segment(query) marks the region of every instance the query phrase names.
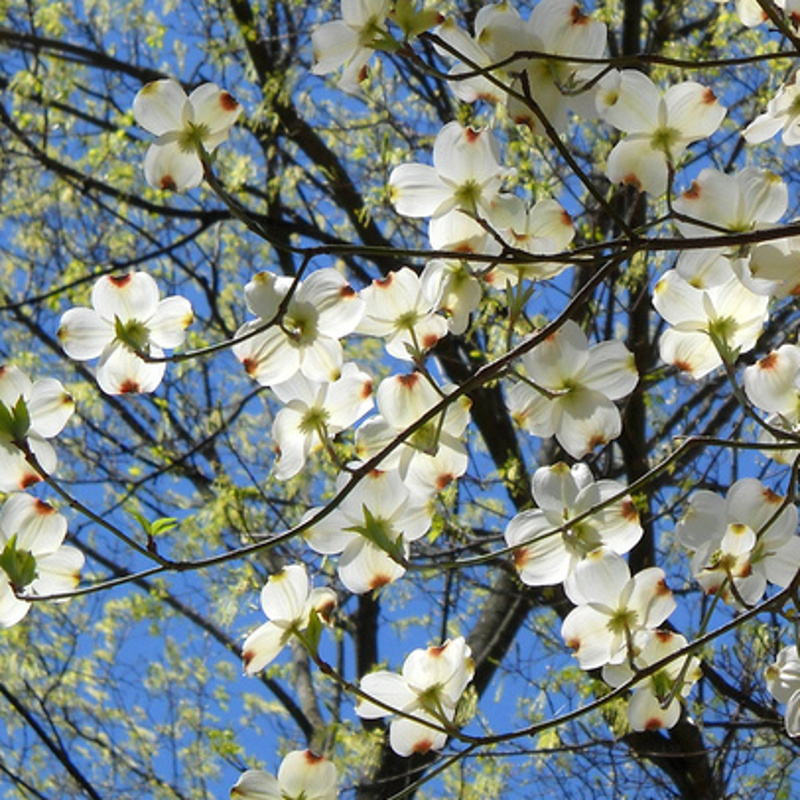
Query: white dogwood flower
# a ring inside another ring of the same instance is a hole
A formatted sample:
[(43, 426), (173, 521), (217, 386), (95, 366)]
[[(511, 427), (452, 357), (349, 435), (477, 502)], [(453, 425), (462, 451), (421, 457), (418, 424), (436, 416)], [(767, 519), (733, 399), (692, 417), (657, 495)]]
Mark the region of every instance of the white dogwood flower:
[(303, 468), (309, 455), (318, 450), (332, 437), (351, 426), (373, 407), (372, 382), (369, 376), (357, 368), (355, 364), (348, 363), (343, 366), (341, 377), (332, 383), (321, 383), (309, 380), (300, 372), (288, 381), (274, 386), (273, 390), (284, 405), (275, 417), (272, 428), (272, 435), (279, 458), (275, 470), (275, 477), (282, 481), (297, 475)]
[[(634, 731), (649, 731), (672, 728), (679, 720), (681, 708), (681, 699), (688, 695), (693, 685), (701, 676), (698, 658), (689, 656), (673, 660), (644, 680), (635, 684), (628, 705), (627, 713), (629, 724)], [(632, 660), (637, 670), (642, 670), (668, 657), (685, 647), (688, 643), (684, 636), (669, 631), (647, 630), (641, 632), (634, 640), (636, 652)], [(635, 675), (628, 662), (603, 666), (603, 679), (612, 687), (619, 687)], [(680, 678), (680, 687), (674, 686)]]
[(519, 382), (509, 391), (508, 404), (515, 421), (530, 433), (542, 437), (555, 436), (561, 446), (575, 458), (580, 458), (595, 447), (616, 439), (621, 431), (620, 413), (613, 401), (627, 396), (636, 387), (638, 376), (633, 356), (620, 341), (604, 342), (590, 347), (587, 337), (576, 323), (570, 320), (521, 358), (522, 366), (531, 383)]
[[(408, 552), (408, 544), (424, 535), (430, 527), (431, 519), (427, 503), (412, 498), (397, 472), (372, 471), (365, 476), (334, 512), (314, 523), (305, 533), (309, 546), (322, 555), (340, 555), (337, 571), (344, 586), (355, 594), (362, 594), (396, 581), (405, 573), (404, 562)], [(349, 474), (341, 474), (337, 480), (337, 488), (341, 489), (349, 479)], [(315, 515), (320, 509), (313, 509), (307, 513), (306, 518)]]
[(395, 753), (404, 756), (441, 749), (446, 744), (447, 734), (443, 731), (432, 728), (426, 722), (439, 728), (448, 727), (454, 721), (459, 700), (474, 674), (471, 651), (462, 636), (438, 646), (414, 650), (405, 660), (401, 674), (385, 671), (370, 673), (360, 680), (360, 688), (368, 697), (362, 697), (354, 711), (363, 718), (374, 719), (392, 715), (392, 711), (374, 702), (370, 702), (370, 698), (413, 717), (395, 716), (390, 723), (390, 746)]
[(278, 319), (280, 309), (295, 282), (293, 278), (260, 271), (245, 287), (246, 305), (258, 318), (244, 324), (237, 332), (236, 338), (248, 337), (234, 345), (233, 352), (243, 365), (247, 373), (262, 385), (269, 386), (289, 380), (299, 371), (311, 381), (329, 382), (339, 377), (343, 362), (342, 348), (339, 339), (353, 332), (363, 315), (364, 303), (347, 281), (334, 268), (324, 268), (313, 273), (305, 280), (298, 283), (286, 306), (285, 313)]
[(605, 120), (628, 135), (617, 143), (609, 155), (607, 171), (609, 179), (616, 183), (632, 184), (655, 196), (663, 195), (668, 188), (669, 168), (676, 166), (680, 157), (689, 144), (708, 137), (717, 130), (727, 112), (710, 89), (691, 81), (672, 85), (663, 94), (648, 76), (637, 70), (624, 70), (619, 73), (612, 73), (605, 82), (601, 96), (603, 100), (602, 111)]
[(576, 565), (595, 549), (605, 546), (619, 554), (627, 553), (639, 540), (643, 534), (638, 513), (629, 496), (625, 495), (595, 511), (579, 522), (568, 525), (564, 531), (553, 533), (555, 529), (588, 512), (624, 491), (624, 485), (612, 480), (593, 481), (590, 468), (581, 462), (570, 467), (562, 462), (551, 466), (541, 467), (533, 475), (532, 492), (538, 508), (521, 512), (511, 520), (505, 531), (506, 542), (511, 547), (517, 547), (514, 552), (515, 565), (522, 581), (529, 585), (554, 585), (570, 579)]
[(728, 359), (753, 348), (768, 316), (769, 297), (754, 294), (733, 274), (723, 283), (704, 289), (695, 288), (674, 269), (666, 272), (659, 280), (654, 288), (652, 302), (657, 311), (671, 325), (662, 333), (659, 344), (661, 358), (697, 379), (701, 378), (722, 364), (724, 354)]
[(627, 563), (621, 556), (606, 548), (598, 548), (576, 565), (572, 581), (566, 587), (570, 600), (577, 605), (564, 620), (560, 633), (583, 669), (589, 670), (608, 664), (622, 663), (628, 656), (628, 645), (639, 631), (655, 629), (663, 623), (677, 606), (672, 594), (665, 584), (665, 573), (659, 568), (647, 568), (631, 576)]
[(785, 727), (788, 734), (793, 737), (800, 736), (800, 659), (796, 645), (782, 648), (775, 662), (768, 667), (765, 672), (767, 687), (769, 691), (778, 702), (786, 704), (785, 721)]
[(264, 668), (275, 659), (292, 636), (306, 630), (313, 610), (323, 620), (327, 620), (336, 605), (336, 595), (332, 590), (325, 588), (310, 589), (305, 567), (301, 565), (290, 565), (269, 578), (261, 593), (261, 606), (268, 620), (248, 636), (242, 647), (245, 674), (252, 675)]
[(676, 526), (676, 534), (680, 543), (692, 553), (691, 568), (697, 580), (709, 594), (719, 594), (727, 603), (752, 605), (761, 599), (769, 583), (782, 587), (788, 586), (800, 566), (800, 537), (795, 535), (798, 519), (798, 509), (754, 478), (746, 478), (733, 483), (725, 498), (707, 490), (701, 490), (691, 495), (686, 512)]
[(177, 191), (184, 191), (198, 186), (203, 178), (203, 168), (198, 147), (210, 153), (228, 138), (230, 130), (243, 110), (240, 104), (228, 93), (212, 83), (206, 83), (195, 89), (188, 97), (178, 82), (170, 78), (147, 83), (135, 97), (133, 105), (134, 116), (141, 127), (158, 137), (148, 150), (144, 166), (146, 179), (152, 187)]
[(387, 353), (401, 360), (410, 361), (420, 357), (424, 352), (434, 346), (448, 331), (446, 320), (435, 312), (434, 304), (423, 292), (419, 276), (407, 266), (398, 271), (391, 272), (383, 279), (376, 280), (359, 293), (365, 304), (364, 314), (356, 330), (357, 333), (385, 338)]
[(473, 217), (479, 217), (497, 229), (506, 228), (510, 213), (520, 202), (517, 198), (500, 192), (503, 181), (515, 171), (501, 166), (496, 139), (489, 129), (477, 130), (463, 127), (456, 121), (444, 125), (435, 139), (433, 151), (433, 166), (419, 163), (407, 163), (394, 168), (389, 179), (390, 200), (400, 215), (416, 218), (431, 217), (429, 235), (434, 249), (453, 249), (461, 242), (486, 237), (486, 231)]
[(165, 362), (147, 362), (138, 353), (158, 358), (164, 356), (164, 350), (180, 346), (185, 338), (185, 330), (193, 319), (192, 306), (186, 298), (175, 295), (159, 300), (159, 289), (154, 279), (147, 273), (133, 271), (120, 276), (103, 276), (94, 285), (91, 297), (93, 309), (82, 307), (70, 309), (62, 316), (57, 336), (66, 354), (79, 362), (99, 358), (96, 377), (101, 390), (108, 394), (145, 393), (154, 391), (162, 381), (166, 367)]
[(800, 87), (798, 80), (799, 73), (795, 72), (791, 79), (779, 89), (775, 97), (769, 101), (766, 112), (760, 115), (749, 124), (742, 134), (749, 143), (761, 143), (782, 132), (782, 140), (785, 145), (791, 146), (800, 144)]
[(311, 72), (317, 75), (322, 75), (335, 71), (341, 66), (345, 67), (340, 82), (340, 88), (350, 93), (355, 92), (364, 76), (365, 66), (374, 51), (374, 46), (390, 39), (385, 23), (391, 7), (391, 0), (341, 0), (342, 19), (331, 21), (316, 28), (312, 34), (312, 45), (314, 60)]

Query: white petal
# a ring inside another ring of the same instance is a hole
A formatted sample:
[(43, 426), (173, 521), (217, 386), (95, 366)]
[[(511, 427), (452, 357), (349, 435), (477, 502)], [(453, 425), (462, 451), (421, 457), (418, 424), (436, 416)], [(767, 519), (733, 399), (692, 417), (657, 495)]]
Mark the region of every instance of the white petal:
[(636, 731), (649, 731), (661, 729), (670, 729), (676, 724), (680, 716), (680, 702), (676, 697), (663, 709), (659, 700), (649, 687), (644, 687), (635, 691), (629, 701), (628, 714), (628, 719), (632, 729)]
[(30, 608), (30, 604), (17, 598), (14, 593), (9, 584), (5, 572), (0, 569), (0, 628), (7, 628), (12, 626), (20, 621), (26, 616)]
[(243, 658), (246, 675), (253, 675), (265, 667), (277, 657), (288, 640), (289, 634), (287, 629), (272, 622), (266, 622), (249, 635), (243, 645)]
[(147, 272), (131, 272), (118, 276), (103, 276), (95, 283), (92, 293), (92, 306), (106, 320), (113, 324), (116, 317), (123, 323), (133, 319), (143, 323), (150, 320), (158, 308), (159, 292), (156, 282)]
[(336, 800), (338, 794), (337, 789), (337, 771), (335, 766), (325, 758), (316, 756), (308, 750), (291, 752), (283, 759), (278, 772), (278, 781), (283, 797), (307, 800)]
[(568, 596), (572, 602), (578, 605), (591, 603), (601, 605), (613, 610), (617, 607), (620, 595), (630, 578), (630, 572), (627, 564), (623, 558), (610, 550), (603, 548), (591, 553), (576, 566), (574, 573), (576, 579)]
[[(108, 394), (148, 393), (154, 391), (160, 385), (166, 370), (166, 362), (146, 362), (120, 342), (115, 341), (104, 350), (97, 367), (97, 382), (102, 391)], [(151, 348), (151, 355), (156, 356), (164, 355), (158, 348)]]
[(196, 187), (203, 181), (203, 168), (199, 157), (196, 152), (186, 152), (180, 147), (176, 138), (171, 134), (166, 134), (151, 145), (145, 157), (144, 168), (146, 180), (152, 187), (164, 190), (182, 192)]
[(213, 83), (206, 83), (195, 89), (189, 96), (189, 100), (193, 107), (195, 124), (208, 126), (213, 145), (203, 140), (207, 150), (211, 150), (227, 137), (229, 131), (243, 110), (241, 106), (227, 91), (222, 90)]
[(74, 412), (75, 404), (71, 397), (64, 389), (63, 385), (55, 379), (45, 378), (36, 381), (32, 388), (30, 397), (26, 404), (31, 420), (32, 427), (43, 437), (50, 438), (60, 433)]
[(36, 557), (55, 552), (61, 545), (67, 533), (67, 520), (51, 506), (32, 496), (24, 493), (15, 493), (10, 496), (0, 512), (0, 534), (4, 543), (16, 535), (17, 549), (29, 551)]
[(192, 306), (188, 299), (180, 296), (171, 296), (160, 301), (152, 317), (147, 325), (151, 341), (158, 347), (166, 349), (172, 349), (181, 345), (185, 338), (185, 330), (193, 320)]
[(343, 584), (352, 592), (356, 594), (362, 594), (393, 582), (400, 578), (405, 573), (405, 569), (389, 557), (385, 552), (368, 541), (359, 536), (345, 547), (339, 562), (338, 573)]
[(31, 590), (40, 595), (58, 594), (68, 592), (76, 586), (80, 578), (80, 572), (85, 562), (84, 554), (72, 546), (61, 546), (56, 552), (37, 557), (36, 562), (38, 578), (31, 584)]
[(620, 341), (610, 341), (600, 343), (591, 348), (586, 366), (579, 377), (580, 382), (586, 387), (603, 394), (611, 400), (621, 399), (631, 393), (638, 382), (638, 376), (633, 355)]
[(516, 515), (509, 524), (505, 532), (505, 540), (510, 547), (525, 542), (529, 542), (528, 546), (515, 550), (513, 556), (515, 565), (522, 581), (528, 585), (554, 585), (563, 582), (569, 573), (571, 558), (565, 546), (563, 535), (559, 533), (546, 535), (553, 529), (553, 524), (541, 510), (530, 510)]
[(146, 130), (155, 135), (159, 136), (170, 131), (183, 129), (183, 121), (182, 114), (184, 106), (187, 102), (187, 96), (177, 81), (170, 79), (163, 79), (146, 84), (137, 94), (133, 103), (133, 111), (137, 123)]
[(314, 64), (311, 70), (313, 74), (322, 75), (335, 71), (351, 58), (359, 48), (359, 39), (358, 32), (354, 30), (342, 20), (336, 20), (324, 24), (316, 28), (312, 34), (312, 47), (314, 59)]
[[(13, 445), (4, 435), (0, 434), (0, 492), (12, 492), (25, 489), (42, 480), (39, 473), (29, 465), (19, 449)], [(46, 474), (54, 474), (57, 464), (57, 459), (55, 451), (49, 442), (32, 431), (28, 437), (28, 444), (40, 465)]]
[(417, 163), (411, 163), (398, 166), (390, 173), (389, 183), (390, 200), (399, 214), (410, 217), (429, 217), (442, 214), (451, 209), (455, 203), (453, 189), (444, 184), (433, 167)]
[[(248, 375), (261, 384), (267, 386), (286, 381), (293, 377), (300, 367), (300, 351), (294, 346), (280, 328), (272, 327), (233, 346), (232, 351), (243, 365)], [(236, 332), (237, 338), (263, 325), (262, 321), (255, 321), (246, 324)]]
[(632, 185), (656, 197), (663, 195), (667, 191), (668, 181), (667, 155), (661, 150), (653, 148), (649, 137), (645, 138), (631, 136), (617, 143), (609, 155), (607, 169), (607, 175), (612, 182), (627, 185)]
[(608, 629), (609, 616), (599, 612), (587, 605), (581, 605), (569, 612), (562, 625), (561, 634), (566, 643), (573, 651), (582, 669), (594, 669), (610, 662), (612, 639)]
[(691, 81), (670, 86), (665, 93), (665, 101), (668, 111), (668, 125), (677, 129), (682, 137), (688, 141), (696, 141), (710, 136), (718, 129), (727, 111), (718, 101), (711, 89)]
[(112, 322), (104, 318), (93, 309), (79, 307), (70, 309), (62, 316), (57, 336), (67, 356), (78, 361), (84, 361), (99, 357), (104, 349), (116, 336)]
[(678, 331), (674, 329), (667, 329), (662, 335), (659, 342), (660, 356), (664, 362), (675, 365), (679, 370), (687, 372), (695, 379), (700, 379), (720, 365), (722, 361), (708, 334)]
[(580, 458), (591, 450), (617, 438), (621, 431), (621, 420), (618, 408), (604, 395), (589, 389), (578, 389), (554, 400), (559, 416), (555, 433), (557, 439), (567, 452), (575, 458)]
[(299, 623), (302, 618), (309, 590), (308, 577), (304, 566), (294, 564), (286, 567), (280, 572), (271, 576), (261, 592), (261, 603), (264, 613), (270, 620), (288, 625)]
[[(399, 674), (386, 671), (378, 671), (364, 676), (360, 682), (360, 688), (364, 693), (397, 710), (406, 711), (413, 707), (417, 701), (417, 696), (409, 687), (404, 679)], [(360, 698), (354, 712), (361, 717), (369, 719), (380, 718), (391, 715), (392, 711), (377, 705), (364, 698)]]
[(589, 355), (589, 347), (587, 337), (576, 323), (569, 320), (560, 329), (540, 343), (530, 352), (523, 356), (522, 361), (529, 375), (535, 383), (546, 388), (558, 390), (564, 388), (564, 383), (577, 374), (587, 362)]
[(246, 770), (231, 789), (231, 797), (241, 800), (282, 800), (282, 795), (280, 787), (275, 777), (261, 770)]
[[(393, 751), (401, 756), (408, 757), (415, 753), (423, 753), (443, 748), (447, 739), (446, 734), (407, 718), (398, 718), (393, 720), (390, 726), (390, 745)], [(414, 716), (422, 718), (428, 718), (432, 724), (439, 725), (432, 716), (419, 709)]]
[(651, 79), (639, 70), (623, 70), (618, 77), (618, 84), (615, 89), (617, 99), (611, 104), (607, 96), (604, 104), (605, 108), (603, 116), (606, 122), (627, 133), (652, 131), (658, 125), (658, 112), (661, 94)]

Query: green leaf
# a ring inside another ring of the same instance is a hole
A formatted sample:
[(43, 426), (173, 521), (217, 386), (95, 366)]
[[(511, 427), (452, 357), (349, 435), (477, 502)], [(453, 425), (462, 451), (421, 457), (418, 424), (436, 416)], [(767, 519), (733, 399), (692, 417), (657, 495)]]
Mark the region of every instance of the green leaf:
[(390, 534), (391, 528), (384, 520), (374, 516), (366, 505), (362, 505), (365, 523), (363, 526), (354, 526), (346, 529), (357, 533), (363, 536), (389, 555), (392, 559), (401, 565), (405, 565), (405, 556), (402, 545), (402, 533), (393, 538)]
[(18, 550), (16, 546), (17, 538), (15, 534), (7, 543), (0, 557), (0, 566), (6, 573), (14, 589), (18, 591), (33, 582), (37, 578), (36, 561), (33, 555), (28, 550)]
[(312, 608), (309, 614), (308, 624), (302, 640), (312, 656), (317, 656), (323, 626), (316, 609)]
[(0, 433), (6, 434), (10, 438), (12, 442), (22, 442), (26, 437), (30, 429), (30, 416), (24, 398), (20, 395), (14, 406), (10, 408), (0, 401)]
[(176, 527), (178, 523), (177, 518), (159, 518), (152, 523), (150, 532), (154, 536), (160, 535)]

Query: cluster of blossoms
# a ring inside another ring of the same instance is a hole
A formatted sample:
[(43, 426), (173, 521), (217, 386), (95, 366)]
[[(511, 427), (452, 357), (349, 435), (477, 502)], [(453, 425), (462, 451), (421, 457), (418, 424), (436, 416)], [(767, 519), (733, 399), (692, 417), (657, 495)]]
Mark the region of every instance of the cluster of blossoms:
[(23, 491), (53, 475), (57, 468), (57, 454), (49, 440), (61, 432), (74, 412), (74, 402), (59, 381), (49, 378), (32, 381), (16, 366), (0, 365), (0, 492), (8, 493), (0, 511), (0, 628), (12, 626), (25, 617), (30, 609), (29, 597), (55, 595), (67, 592), (76, 586), (85, 559), (79, 550), (63, 544), (67, 534), (67, 519), (47, 503)]
[[(664, 571), (652, 566), (632, 576), (622, 556), (632, 549), (644, 535), (637, 510), (622, 484), (609, 480), (593, 481), (591, 470), (583, 463), (570, 466), (560, 463), (538, 469), (533, 476), (532, 491), (537, 508), (516, 514), (505, 530), (506, 543), (514, 549), (514, 562), (522, 582), (532, 586), (561, 584), (575, 608), (565, 617), (560, 633), (584, 670), (603, 668), (603, 679), (615, 688), (635, 676), (631, 664), (640, 670), (664, 659), (687, 644), (683, 638), (659, 628), (677, 606), (666, 584)], [(677, 659), (636, 685), (628, 707), (628, 722), (634, 730), (651, 730), (675, 725), (680, 715), (680, 697), (686, 696), (697, 677), (694, 667), (690, 674)]]
[[(428, 220), (428, 242), (438, 254), (420, 273), (406, 266), (357, 289), (332, 267), (296, 279), (258, 271), (243, 291), (252, 318), (238, 329), (231, 349), (251, 379), (270, 389), (278, 405), (272, 426), (278, 480), (294, 479), (319, 449), (333, 454), (341, 468), (336, 486), (338, 505), (327, 514), (314, 507), (303, 518), (305, 542), (316, 555), (335, 556), (340, 585), (356, 595), (380, 589), (404, 576), (414, 544), (429, 532), (437, 494), (468, 471), (469, 399), (427, 367), (427, 357), (444, 337), (465, 332), (485, 293), (494, 290), (527, 302), (533, 283), (556, 279), (567, 266), (575, 229), (565, 209), (551, 196), (528, 203), (509, 189), (517, 172), (503, 163), (496, 133), (452, 121), (436, 133), (430, 164), (408, 160), (388, 175), (389, 200), (400, 217)], [(600, 120), (623, 135), (610, 150), (605, 168), (608, 180), (669, 200), (677, 230), (685, 239), (762, 231), (779, 223), (788, 206), (788, 189), (773, 174), (750, 167), (732, 175), (707, 167), (673, 204), (673, 182), (689, 147), (717, 132), (727, 112), (710, 89), (691, 80), (662, 89), (635, 69), (600, 73), (608, 35), (604, 24), (582, 13), (572, 0), (541, 0), (525, 21), (508, 2), (485, 7), (475, 16), (474, 36), (429, 11), (395, 19), (408, 38), (433, 27), (433, 43), (453, 63), (449, 76), (455, 96), (468, 103), (492, 103), (536, 134), (567, 135), (572, 112)], [(662, 628), (677, 605), (658, 566), (632, 574), (624, 557), (644, 535), (637, 510), (622, 483), (594, 479), (587, 464), (558, 464), (538, 469), (533, 476), (534, 509), (515, 515), (504, 532), (521, 582), (533, 586), (561, 584), (573, 607), (563, 620), (561, 635), (584, 670), (599, 669), (610, 686), (632, 685), (627, 717), (634, 731), (674, 727), (699, 668), (682, 635)], [(773, 239), (765, 244), (688, 248), (654, 286), (653, 305), (667, 325), (659, 343), (662, 360), (698, 379), (755, 347), (772, 300), (798, 293), (798, 238)], [(517, 359), (507, 401), (513, 419), (530, 434), (554, 441), (575, 460), (619, 438), (623, 424), (617, 404), (635, 391), (639, 378), (632, 353), (618, 340), (593, 343), (577, 323), (568, 319)], [(703, 489), (691, 496), (675, 537), (690, 552), (693, 575), (704, 590), (737, 607), (753, 607), (771, 585), (789, 587), (800, 567), (796, 507), (751, 478), (735, 482), (724, 499)], [(183, 296), (160, 297), (158, 285), (144, 272), (99, 278), (88, 308), (71, 308), (63, 316), (57, 335), (67, 356), (80, 362), (97, 358), (96, 383), (108, 395), (156, 391), (166, 372), (165, 352), (183, 344), (193, 308)], [(458, 707), (474, 673), (470, 648), (462, 637), (408, 655), (400, 674), (380, 670), (361, 679), (356, 713), (367, 720), (390, 716), (389, 745), (402, 757), (442, 749), (458, 727)], [(133, 102), (137, 123), (157, 137), (145, 157), (145, 178), (158, 190), (190, 191), (210, 175), (210, 155), (227, 137), (243, 109), (229, 93), (209, 83), (187, 95), (175, 80), (160, 80), (143, 87)], [(28, 611), (25, 595), (59, 593), (74, 585), (84, 558), (64, 542), (67, 522), (51, 508), (26, 494), (13, 494), (0, 511), (0, 569), (0, 625), (12, 625)], [(49, 440), (61, 430), (72, 412), (71, 400), (56, 380), (32, 382), (11, 367), (0, 371), (0, 491), (17, 491), (31, 484), (57, 467)], [(310, 589), (306, 568), (293, 564), (269, 579), (260, 596), (266, 620), (243, 644), (245, 672), (252, 675), (271, 664), (293, 636), (314, 653), (319, 622), (329, 622), (338, 597), (331, 588)], [(388, 24), (389, 0), (342, 0), (343, 19), (324, 24), (313, 33), (314, 72), (322, 75), (344, 67), (341, 88), (356, 92), (371, 54), (397, 46)], [(800, 429), (800, 347), (786, 344), (744, 371), (748, 401), (768, 415), (763, 441)], [(308, 750), (287, 755), (276, 777), (248, 770), (231, 790), (239, 798), (330, 798), (336, 795), (336, 768)], [(781, 133), (786, 145), (800, 142), (796, 78), (789, 80), (743, 135), (754, 144)], [(788, 732), (800, 733), (800, 661), (795, 647), (785, 649), (767, 675), (770, 692), (787, 706)], [(374, 394), (372, 376), (346, 358), (342, 340), (353, 335), (381, 337), (387, 354), (411, 371), (384, 377)], [(740, 0), (736, 9), (747, 26), (762, 21), (761, 4)], [(355, 427), (350, 450), (339, 460), (336, 437)], [(792, 0), (781, 5), (790, 21), (798, 13)], [(664, 665), (636, 683), (639, 671)], [(790, 461), (790, 447), (774, 456)]]

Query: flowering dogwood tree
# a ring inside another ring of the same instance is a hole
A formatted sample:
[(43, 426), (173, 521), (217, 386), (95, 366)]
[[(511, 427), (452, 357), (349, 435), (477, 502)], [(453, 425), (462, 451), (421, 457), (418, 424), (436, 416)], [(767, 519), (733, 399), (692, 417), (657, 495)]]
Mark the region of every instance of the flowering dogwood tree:
[(798, 654), (800, 406), (797, 70), (800, 57), (800, 5), (794, 0), (658, 2), (344, 0), (340, 2), (60, 3), (7, 0), (0, 15), (0, 310), (0, 628), (4, 668), (0, 677), (0, 794), (5, 797), (346, 798), (675, 797), (788, 797), (799, 791), (800, 665)]

